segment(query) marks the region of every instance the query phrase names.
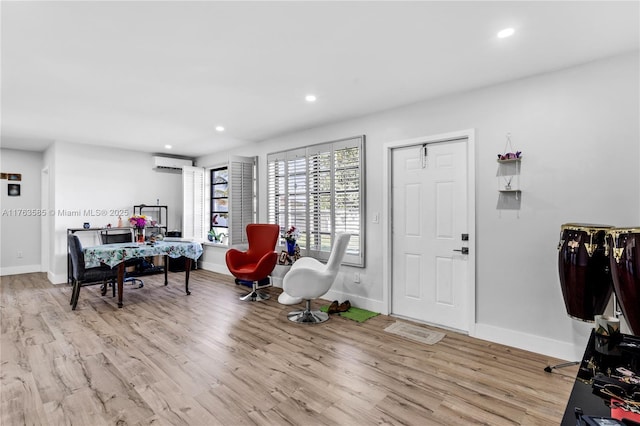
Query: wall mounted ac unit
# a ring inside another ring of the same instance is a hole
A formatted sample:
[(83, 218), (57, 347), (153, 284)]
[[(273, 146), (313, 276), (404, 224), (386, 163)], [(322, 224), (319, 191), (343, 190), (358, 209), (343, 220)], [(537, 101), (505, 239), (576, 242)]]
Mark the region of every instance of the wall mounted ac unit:
[(174, 171), (181, 171), (183, 166), (192, 166), (193, 164), (192, 160), (176, 158), (157, 156), (153, 156), (153, 168), (157, 170)]

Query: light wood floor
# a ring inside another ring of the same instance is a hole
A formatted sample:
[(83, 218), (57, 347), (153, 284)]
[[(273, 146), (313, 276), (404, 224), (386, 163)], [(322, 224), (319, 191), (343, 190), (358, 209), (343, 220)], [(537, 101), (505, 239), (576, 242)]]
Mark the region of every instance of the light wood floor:
[(278, 289), (269, 289), (273, 297), (267, 302), (243, 302), (237, 299), (247, 288), (237, 286), (226, 276), (200, 270), (194, 271), (190, 282), (191, 296), (184, 295), (183, 274), (171, 274), (169, 287), (162, 286), (162, 275), (146, 276), (144, 289), (125, 287), (124, 308), (119, 310), (110, 294), (101, 297), (98, 286), (82, 288), (77, 311), (69, 309), (70, 286), (49, 284), (43, 273), (1, 277), (1, 425), (300, 425), (470, 425), (558, 425), (575, 377), (575, 368), (545, 374), (544, 367), (561, 361), (450, 332), (443, 340), (432, 346), (412, 342), (382, 330), (397, 319), (381, 315), (361, 324), (335, 316), (323, 325), (301, 326), (288, 322), (285, 314), (294, 307), (277, 304)]

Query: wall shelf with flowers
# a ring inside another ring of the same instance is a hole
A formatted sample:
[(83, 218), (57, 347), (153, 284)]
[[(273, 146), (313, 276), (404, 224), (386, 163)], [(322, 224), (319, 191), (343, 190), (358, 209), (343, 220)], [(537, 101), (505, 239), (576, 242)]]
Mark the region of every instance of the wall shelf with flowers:
[(519, 210), (521, 205), (522, 193), (520, 186), (520, 180), (522, 156), (522, 152), (514, 150), (511, 141), (511, 134), (507, 133), (505, 147), (503, 153), (497, 155), (498, 169), (496, 173), (499, 195), (497, 210)]

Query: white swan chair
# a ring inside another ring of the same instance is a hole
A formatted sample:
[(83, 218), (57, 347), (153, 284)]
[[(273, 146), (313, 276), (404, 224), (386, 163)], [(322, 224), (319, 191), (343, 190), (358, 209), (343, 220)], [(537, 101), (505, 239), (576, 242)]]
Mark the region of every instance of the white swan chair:
[(295, 311), (288, 314), (288, 319), (293, 322), (308, 324), (321, 323), (328, 320), (328, 314), (320, 311), (310, 311), (311, 299), (318, 298), (328, 292), (336, 278), (351, 235), (344, 233), (336, 234), (336, 236), (330, 256), (326, 265), (311, 257), (304, 257), (296, 261), (283, 279), (283, 291), (290, 296), (300, 298), (305, 301), (305, 309), (301, 311)]

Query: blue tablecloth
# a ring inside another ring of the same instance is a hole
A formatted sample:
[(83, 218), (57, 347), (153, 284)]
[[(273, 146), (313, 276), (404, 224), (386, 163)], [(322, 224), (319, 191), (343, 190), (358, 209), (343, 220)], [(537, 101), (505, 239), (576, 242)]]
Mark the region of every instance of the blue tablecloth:
[(161, 256), (168, 255), (169, 257), (176, 258), (183, 256), (196, 260), (200, 257), (203, 251), (202, 245), (198, 242), (172, 242), (158, 241), (152, 245), (145, 243), (128, 243), (108, 244), (83, 248), (86, 268), (98, 266), (102, 263), (113, 267), (128, 259), (161, 255)]

